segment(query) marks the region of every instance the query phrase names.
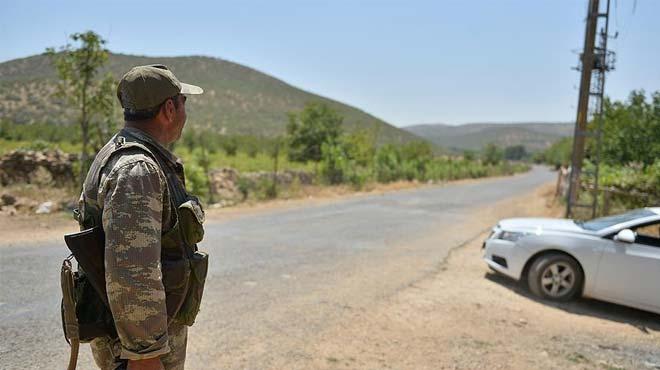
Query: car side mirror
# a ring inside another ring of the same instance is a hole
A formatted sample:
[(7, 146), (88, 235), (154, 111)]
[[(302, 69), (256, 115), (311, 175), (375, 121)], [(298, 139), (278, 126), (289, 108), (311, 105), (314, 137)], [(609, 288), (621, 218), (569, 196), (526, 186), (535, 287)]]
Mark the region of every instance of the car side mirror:
[(634, 243), (635, 241), (635, 234), (632, 230), (628, 229), (623, 229), (615, 235), (614, 240), (629, 243)]

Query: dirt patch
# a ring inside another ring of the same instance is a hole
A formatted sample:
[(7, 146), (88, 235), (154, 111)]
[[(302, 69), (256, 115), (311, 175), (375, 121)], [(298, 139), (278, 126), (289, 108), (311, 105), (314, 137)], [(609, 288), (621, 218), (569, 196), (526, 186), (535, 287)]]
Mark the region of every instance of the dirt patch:
[[(660, 316), (611, 304), (589, 300), (581, 300), (565, 304), (549, 304), (532, 297), (522, 285), (489, 272), (481, 257), (481, 243), (486, 233), (452, 251), (435, 276), (418, 282), (388, 298), (372, 309), (353, 314), (338, 326), (321, 333), (316, 344), (318, 356), (310, 367), (324, 369), (481, 369), (660, 369)], [(552, 202), (553, 186), (545, 186), (533, 194), (506, 202), (480, 213), (481, 218), (488, 219), (494, 216), (560, 216), (564, 208)]]

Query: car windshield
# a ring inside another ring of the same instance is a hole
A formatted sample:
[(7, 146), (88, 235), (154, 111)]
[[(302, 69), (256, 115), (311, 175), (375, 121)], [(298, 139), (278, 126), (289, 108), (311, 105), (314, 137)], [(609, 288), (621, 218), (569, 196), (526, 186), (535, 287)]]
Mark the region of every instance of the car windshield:
[(576, 221), (578, 225), (585, 229), (593, 231), (598, 231), (609, 227), (618, 224), (630, 221), (637, 219), (655, 215), (655, 213), (647, 209), (637, 209), (626, 213), (594, 219), (586, 222)]

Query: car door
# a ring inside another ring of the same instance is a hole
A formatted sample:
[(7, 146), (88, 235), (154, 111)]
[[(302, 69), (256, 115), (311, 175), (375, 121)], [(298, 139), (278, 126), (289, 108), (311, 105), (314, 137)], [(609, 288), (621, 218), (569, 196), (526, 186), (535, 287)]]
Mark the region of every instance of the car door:
[(660, 220), (655, 222), (638, 226), (631, 229), (636, 233), (635, 243), (629, 243), (613, 240), (613, 235), (603, 242), (603, 253), (599, 264), (598, 273), (594, 295), (609, 300), (623, 304), (630, 305), (655, 311), (660, 310)]

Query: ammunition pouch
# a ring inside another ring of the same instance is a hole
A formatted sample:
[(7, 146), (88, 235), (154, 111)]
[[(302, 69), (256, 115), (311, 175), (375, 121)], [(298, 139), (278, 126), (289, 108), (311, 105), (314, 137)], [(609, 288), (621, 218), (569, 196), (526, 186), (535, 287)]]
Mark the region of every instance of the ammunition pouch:
[(176, 321), (184, 325), (191, 326), (193, 325), (200, 308), (208, 267), (208, 254), (200, 251), (195, 251), (190, 259), (191, 271), (191, 276), (187, 294), (182, 306), (176, 318)]
[[(168, 303), (168, 314), (173, 313), (174, 320), (184, 325), (192, 326), (199, 311), (208, 268), (208, 254), (197, 250), (196, 244), (202, 240), (204, 234), (203, 225), (205, 218), (204, 212), (201, 205), (196, 197), (190, 197), (177, 208), (177, 221), (175, 225), (163, 238), (162, 243), (164, 260), (162, 260), (163, 282), (166, 288), (166, 295)], [(177, 255), (178, 259), (174, 262), (169, 262), (166, 256)], [(177, 273), (168, 274), (166, 282), (165, 275), (171, 265), (173, 270), (177, 270)], [(184, 261), (184, 268), (174, 269), (174, 266)], [(174, 310), (170, 311), (170, 307), (174, 308), (177, 301), (181, 304)], [(183, 255), (179, 255), (181, 246), (184, 246)]]
[[(81, 343), (91, 342), (94, 338), (109, 336), (110, 337), (117, 337), (113, 319), (111, 312), (99, 296), (95, 289), (91, 285), (87, 276), (84, 272), (80, 270), (74, 274), (73, 287), (74, 296), (75, 312), (78, 324), (79, 339)], [(64, 318), (64, 304), (62, 304), (62, 319), (64, 332), (66, 338), (70, 338), (72, 334), (67, 331)]]
[[(75, 306), (75, 313), (79, 328), (79, 337), (81, 342), (88, 342), (95, 338), (105, 336), (116, 337), (113, 318), (107, 304), (104, 271), (104, 241), (103, 232), (100, 226), (77, 233), (65, 235), (65, 242), (78, 263), (78, 271), (73, 274), (73, 298)], [(65, 336), (68, 337), (65, 328)]]

